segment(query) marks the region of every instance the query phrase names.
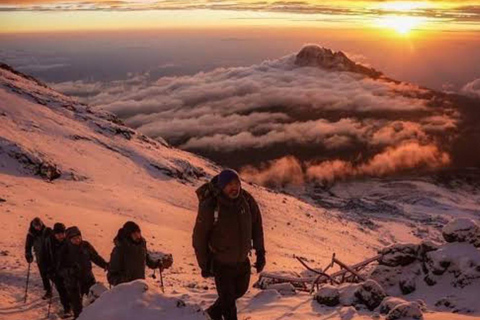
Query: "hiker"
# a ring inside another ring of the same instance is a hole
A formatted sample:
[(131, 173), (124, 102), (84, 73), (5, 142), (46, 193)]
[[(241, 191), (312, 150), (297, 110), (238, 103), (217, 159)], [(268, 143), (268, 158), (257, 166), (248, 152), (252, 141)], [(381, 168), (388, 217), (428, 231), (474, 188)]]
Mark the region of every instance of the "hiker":
[(74, 226), (66, 229), (67, 244), (61, 250), (59, 254), (59, 262), (58, 266), (59, 272), (64, 281), (75, 319), (79, 316), (83, 308), (82, 301), (83, 296), (88, 294), (90, 287), (96, 283), (92, 270), (92, 262), (101, 268), (107, 271), (108, 264), (97, 252), (93, 246), (88, 242), (82, 239), (81, 233), (78, 227)]
[(71, 316), (71, 308), (67, 292), (65, 286), (64, 280), (60, 274), (58, 268), (60, 257), (60, 251), (67, 245), (65, 229), (66, 230), (64, 223), (55, 223), (52, 232), (49, 237), (46, 238), (44, 252), (44, 260), (47, 266), (47, 272), (49, 277), (55, 286), (59, 295), (61, 303), (63, 307), (63, 314), (60, 314), (61, 318), (65, 318)]
[(145, 279), (145, 266), (154, 269), (160, 268), (161, 271), (170, 267), (173, 263), (172, 259), (162, 259), (153, 260), (147, 249), (146, 241), (142, 236), (140, 228), (134, 221), (128, 221), (119, 230), (114, 240), (114, 247), (111, 254), (107, 278), (110, 284), (114, 286), (123, 283), (133, 281), (139, 279)]
[(32, 246), (35, 255), (35, 259), (37, 264), (42, 281), (45, 293), (42, 297), (43, 300), (49, 299), (52, 295), (52, 290), (50, 282), (48, 277), (46, 261), (44, 261), (43, 256), (43, 252), (46, 238), (50, 235), (51, 229), (46, 227), (40, 218), (35, 217), (31, 222), (26, 238), (25, 249), (25, 258), (28, 264), (33, 263)]
[(240, 178), (236, 170), (226, 169), (196, 191), (200, 202), (198, 213), (193, 233), (193, 245), (202, 276), (206, 278), (214, 276), (216, 285), (218, 298), (212, 306), (207, 309), (207, 313), (214, 320), (237, 320), (236, 300), (245, 294), (249, 286), (251, 268), (248, 256), (253, 246), (256, 252), (256, 261), (255, 265), (257, 272), (261, 272), (266, 265), (261, 212), (253, 196), (241, 188)]

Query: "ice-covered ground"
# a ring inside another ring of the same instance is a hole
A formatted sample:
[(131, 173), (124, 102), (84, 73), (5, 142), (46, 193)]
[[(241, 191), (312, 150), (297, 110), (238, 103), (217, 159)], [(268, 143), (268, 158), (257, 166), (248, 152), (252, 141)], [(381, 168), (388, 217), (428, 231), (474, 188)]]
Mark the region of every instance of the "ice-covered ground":
[[(218, 166), (203, 158), (168, 146), (162, 141), (154, 141), (123, 125), (112, 114), (92, 109), (54, 91), (35, 81), (2, 66), (0, 70), (0, 219), (3, 230), (0, 240), (0, 319), (41, 319), (47, 314), (47, 303), (40, 299), (42, 292), (37, 271), (33, 268), (28, 301), (23, 303), (24, 288), (27, 268), (23, 255), (24, 240), (29, 222), (34, 216), (40, 216), (49, 226), (58, 221), (80, 227), (84, 237), (94, 245), (102, 256), (108, 259), (117, 230), (126, 220), (133, 219), (140, 224), (150, 250), (173, 253), (175, 265), (164, 274), (167, 299), (180, 299), (188, 304), (206, 308), (215, 298), (214, 283), (200, 277), (191, 245), (191, 235), (197, 207), (195, 189), (219, 170)], [(333, 188), (332, 195), (320, 194), (297, 197), (267, 190), (261, 187), (245, 184), (246, 188), (257, 198), (263, 212), (267, 254), (267, 271), (302, 270), (293, 255), (305, 257), (315, 267), (326, 266), (334, 252), (347, 263), (357, 262), (376, 254), (376, 250), (388, 244), (399, 242), (417, 242), (428, 236), (439, 237), (441, 227), (456, 215), (478, 219), (480, 198), (477, 191), (454, 190), (427, 182), (412, 182), (418, 189), (407, 186), (394, 190), (404, 190), (393, 195), (388, 188), (382, 188), (376, 195), (373, 187), (381, 184), (371, 181)], [(240, 319), (370, 319), (372, 314), (366, 311), (356, 311), (350, 307), (324, 307), (315, 302), (310, 295), (302, 293), (292, 296), (280, 296), (277, 291), (261, 291), (251, 288), (245, 297), (239, 300)], [(410, 191), (410, 195), (427, 194), (421, 201), (403, 201), (400, 220), (396, 210), (385, 204), (385, 197), (406, 198)], [(476, 316), (435, 312), (424, 314), (427, 319), (470, 319)], [(421, 220), (424, 213), (434, 217), (434, 223), (424, 225)], [(105, 274), (100, 269), (94, 269), (98, 281), (106, 282)], [(351, 196), (367, 188), (369, 197)], [(151, 289), (159, 284), (150, 278), (145, 281)], [(337, 201), (341, 205), (324, 205), (326, 201)], [(59, 308), (56, 299), (52, 311)]]

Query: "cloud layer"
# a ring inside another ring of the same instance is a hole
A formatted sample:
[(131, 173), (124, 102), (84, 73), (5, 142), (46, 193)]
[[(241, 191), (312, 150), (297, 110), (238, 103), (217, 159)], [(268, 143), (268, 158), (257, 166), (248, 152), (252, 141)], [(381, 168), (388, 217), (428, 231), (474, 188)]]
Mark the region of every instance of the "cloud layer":
[(361, 164), (353, 164), (352, 162), (336, 159), (316, 163), (312, 162), (302, 162), (294, 157), (290, 156), (275, 160), (260, 168), (249, 166), (243, 168), (241, 174), (245, 179), (256, 183), (273, 187), (283, 187), (287, 185), (301, 185), (307, 182), (328, 183), (338, 180), (342, 180), (364, 176), (377, 177), (381, 177), (416, 168), (429, 169), (435, 169), (443, 167), (449, 164), (451, 160), (449, 155), (445, 152), (440, 151), (437, 146), (431, 145), (421, 145), (416, 142), (409, 142), (393, 147), (389, 147), (366, 162)]
[[(116, 113), (130, 125), (153, 137), (162, 137), (176, 146), (203, 154), (223, 163), (237, 167), (252, 165), (263, 167), (265, 173), (249, 167), (246, 171), (249, 175), (268, 176), (282, 168), (288, 168), (287, 172), (303, 172), (299, 178), (289, 178), (294, 182), (315, 177), (322, 179), (330, 177), (353, 177), (361, 175), (385, 175), (401, 169), (409, 169), (416, 166), (436, 167), (448, 164), (448, 155), (438, 147), (446, 133), (455, 133), (458, 117), (452, 105), (440, 99), (430, 91), (410, 84), (392, 81), (385, 77), (373, 78), (358, 73), (327, 70), (320, 65), (300, 67), (295, 55), (285, 57), (249, 67), (217, 69), (211, 72), (181, 77), (165, 77), (151, 83), (148, 75), (133, 75), (128, 81), (118, 81), (107, 84), (72, 82), (56, 85), (62, 91), (83, 96), (90, 92), (88, 102)], [(351, 164), (359, 156), (361, 164)], [(267, 165), (262, 164), (276, 159), (281, 159)], [(296, 159), (283, 157), (296, 154)]]

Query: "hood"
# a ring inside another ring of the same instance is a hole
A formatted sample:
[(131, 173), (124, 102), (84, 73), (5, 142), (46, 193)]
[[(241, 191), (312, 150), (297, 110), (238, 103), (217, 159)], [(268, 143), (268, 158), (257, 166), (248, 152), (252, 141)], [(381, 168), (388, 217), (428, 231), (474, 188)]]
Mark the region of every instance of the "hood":
[(136, 244), (138, 245), (146, 243), (146, 240), (142, 237), (140, 241), (141, 242), (136, 243), (132, 241), (128, 234), (123, 227), (119, 229), (113, 241), (115, 246), (127, 245), (130, 244)]
[[(29, 229), (29, 233), (31, 233), (33, 235), (37, 235), (42, 233), (45, 228), (45, 226), (41, 220), (42, 219), (36, 218), (31, 221)], [(38, 221), (42, 226), (40, 230), (36, 230), (34, 226)]]

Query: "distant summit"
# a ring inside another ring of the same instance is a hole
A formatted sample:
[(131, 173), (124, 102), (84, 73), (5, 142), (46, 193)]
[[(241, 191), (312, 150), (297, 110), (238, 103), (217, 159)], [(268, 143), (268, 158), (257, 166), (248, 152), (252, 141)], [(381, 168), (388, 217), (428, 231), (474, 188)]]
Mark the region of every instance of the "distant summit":
[(370, 77), (377, 78), (383, 75), (382, 73), (372, 68), (368, 68), (356, 63), (348, 58), (342, 51), (335, 52), (330, 49), (318, 46), (319, 45), (309, 45), (302, 48), (296, 56), (295, 65), (302, 67), (307, 66), (317, 67), (329, 70), (338, 71), (346, 71), (363, 74)]

